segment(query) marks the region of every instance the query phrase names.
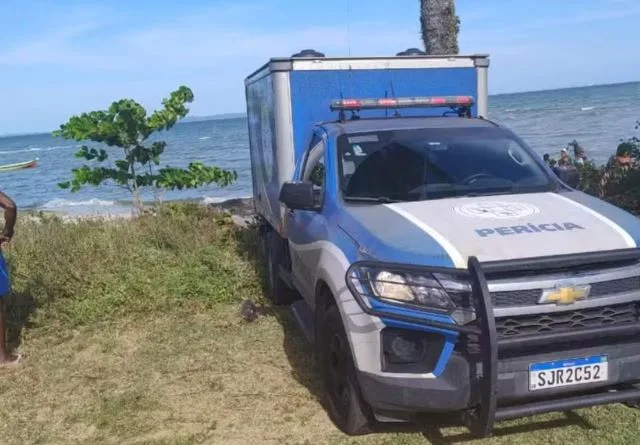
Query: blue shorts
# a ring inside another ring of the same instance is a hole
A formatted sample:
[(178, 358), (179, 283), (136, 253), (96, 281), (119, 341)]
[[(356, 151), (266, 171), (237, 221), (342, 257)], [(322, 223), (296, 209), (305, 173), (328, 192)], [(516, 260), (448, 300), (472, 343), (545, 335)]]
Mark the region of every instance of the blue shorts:
[(4, 256), (0, 250), (0, 298), (3, 298), (9, 294), (11, 290), (11, 286), (10, 281), (8, 268)]

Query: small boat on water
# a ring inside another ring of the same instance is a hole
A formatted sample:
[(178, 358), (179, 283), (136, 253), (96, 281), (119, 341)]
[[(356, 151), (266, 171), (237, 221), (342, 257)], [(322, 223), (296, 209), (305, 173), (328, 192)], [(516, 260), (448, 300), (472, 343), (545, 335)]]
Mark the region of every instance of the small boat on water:
[(10, 164), (0, 165), (0, 172), (11, 171), (23, 169), (34, 168), (37, 166), (38, 158), (37, 159), (16, 163)]

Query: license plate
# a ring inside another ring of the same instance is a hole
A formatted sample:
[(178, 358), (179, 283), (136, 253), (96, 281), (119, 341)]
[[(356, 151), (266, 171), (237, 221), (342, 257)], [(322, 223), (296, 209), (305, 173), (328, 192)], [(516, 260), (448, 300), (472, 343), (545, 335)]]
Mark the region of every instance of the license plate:
[(531, 364), (529, 367), (529, 387), (530, 391), (559, 387), (585, 384), (606, 381), (608, 378), (608, 365), (607, 356), (603, 355), (589, 357)]

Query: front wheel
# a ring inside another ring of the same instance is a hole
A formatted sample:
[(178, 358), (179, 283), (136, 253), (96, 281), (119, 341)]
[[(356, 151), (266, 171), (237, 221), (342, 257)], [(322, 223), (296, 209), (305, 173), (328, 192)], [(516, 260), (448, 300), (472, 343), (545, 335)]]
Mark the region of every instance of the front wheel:
[[(636, 409), (640, 409), (640, 399), (637, 399), (629, 401), (623, 402), (623, 406), (624, 405), (630, 408)], [(634, 385), (623, 387), (620, 389), (640, 389), (640, 384), (634, 384)]]
[(371, 410), (362, 397), (357, 380), (355, 366), (344, 327), (338, 308), (334, 305), (328, 308), (323, 317), (321, 350), (321, 367), (330, 416), (340, 430), (349, 435), (361, 435), (371, 432), (372, 419)]

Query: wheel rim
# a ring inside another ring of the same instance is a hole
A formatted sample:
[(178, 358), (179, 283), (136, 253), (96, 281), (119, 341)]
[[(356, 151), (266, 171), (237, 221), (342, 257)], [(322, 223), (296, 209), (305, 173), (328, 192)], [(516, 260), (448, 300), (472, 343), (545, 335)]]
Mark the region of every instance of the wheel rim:
[(341, 417), (345, 418), (348, 407), (350, 398), (350, 391), (348, 383), (346, 354), (347, 350), (344, 338), (336, 333), (329, 338), (327, 350), (327, 376), (328, 390), (333, 404)]

